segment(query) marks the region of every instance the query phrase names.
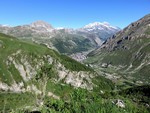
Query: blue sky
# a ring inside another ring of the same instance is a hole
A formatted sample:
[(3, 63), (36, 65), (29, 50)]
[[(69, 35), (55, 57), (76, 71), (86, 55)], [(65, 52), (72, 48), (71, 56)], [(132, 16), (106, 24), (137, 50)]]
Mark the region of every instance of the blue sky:
[(33, 22), (38, 20), (42, 20), (47, 22), (51, 24), (55, 27), (79, 28), (89, 23), (96, 22), (102, 22), (106, 21), (110, 23), (112, 25), (117, 26), (123, 28), (132, 22), (133, 22), (144, 16), (149, 13), (150, 13), (150, 0), (1, 0), (0, 3), (0, 24), (7, 24), (13, 26), (32, 23)]

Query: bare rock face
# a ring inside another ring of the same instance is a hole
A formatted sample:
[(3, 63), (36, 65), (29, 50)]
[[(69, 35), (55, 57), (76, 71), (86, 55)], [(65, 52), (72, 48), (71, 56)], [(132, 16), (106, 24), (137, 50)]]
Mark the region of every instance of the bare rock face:
[(53, 97), (55, 99), (61, 99), (59, 98), (61, 97), (57, 96), (51, 92), (48, 92), (48, 96), (51, 97)]
[(17, 84), (14, 80), (12, 85), (11, 83), (11, 86), (9, 86), (5, 83), (0, 82), (0, 90), (7, 91), (15, 92), (16, 93), (25, 92), (26, 91), (24, 87), (24, 83), (22, 82), (18, 83)]
[(30, 24), (30, 26), (36, 30), (41, 31), (42, 31), (45, 32), (43, 31), (47, 32), (51, 32), (54, 28), (49, 24), (43, 21), (37, 21)]
[(34, 77), (37, 73), (36, 71), (37, 69), (32, 66), (28, 61), (27, 59), (29, 59), (25, 56), (22, 56), (21, 58), (21, 62), (17, 61), (15, 57), (19, 55), (20, 53), (21, 55), (21, 50), (18, 50), (17, 52), (9, 56), (8, 57), (7, 63), (6, 61), (8, 67), (12, 65), (13, 64), (20, 74), (24, 81), (27, 81)]
[(71, 71), (65, 68), (61, 63), (57, 63), (56, 67), (58, 71), (57, 71), (59, 78), (58, 77), (57, 81), (64, 80), (65, 83), (68, 84), (69, 84), (75, 87), (78, 87), (90, 90), (94, 89), (93, 88), (92, 78), (94, 77), (92, 73), (91, 75), (89, 72), (80, 71), (80, 72), (75, 71)]

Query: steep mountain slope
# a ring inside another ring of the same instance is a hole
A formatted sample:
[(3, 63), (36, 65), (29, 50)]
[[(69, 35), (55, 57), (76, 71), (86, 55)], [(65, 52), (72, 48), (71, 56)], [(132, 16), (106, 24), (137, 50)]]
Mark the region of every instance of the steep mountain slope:
[(149, 77), (150, 71), (150, 15), (146, 15), (146, 16), (135, 22), (130, 24), (130, 25), (112, 37), (108, 39), (104, 42), (102, 46), (89, 54), (89, 58), (86, 61), (86, 63), (92, 64), (96, 69), (99, 73), (103, 73), (103, 75), (115, 81), (119, 84), (122, 83), (122, 85), (127, 84), (132, 86), (134, 84), (149, 84), (150, 82), (150, 75)]
[(49, 24), (45, 22), (41, 21), (37, 21), (28, 25), (16, 26), (17, 27), (0, 26), (0, 32), (16, 37), (20, 39), (28, 40), (36, 42), (36, 43), (45, 44), (47, 47), (56, 49), (57, 50), (61, 53), (71, 54), (74, 53), (91, 50), (92, 49), (96, 47), (101, 45), (103, 41), (114, 34), (120, 30), (119, 28), (113, 27), (107, 24), (107, 25), (102, 23), (96, 24), (91, 24), (94, 26), (90, 26), (88, 25), (80, 29), (75, 29), (77, 30), (71, 29), (62, 28), (60, 29), (54, 28)]
[(13, 37), (2, 34), (0, 34), (0, 111), (9, 112), (13, 110), (19, 110), (28, 109), (33, 110), (40, 109), (44, 102), (46, 97), (56, 99), (63, 99), (68, 100), (70, 94), (75, 88), (79, 88), (86, 89), (92, 91), (97, 91), (101, 90), (103, 91), (112, 89), (113, 85), (111, 81), (104, 78), (96, 74), (92, 69), (85, 66), (66, 56), (59, 54), (53, 50), (48, 49), (47, 47), (31, 43), (24, 42), (17, 39)]

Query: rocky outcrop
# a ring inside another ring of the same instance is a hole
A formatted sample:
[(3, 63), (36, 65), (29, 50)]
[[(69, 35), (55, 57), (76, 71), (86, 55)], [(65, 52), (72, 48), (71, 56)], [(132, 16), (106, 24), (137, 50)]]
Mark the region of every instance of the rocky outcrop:
[(75, 87), (80, 87), (85, 89), (92, 90), (93, 88), (92, 78), (94, 77), (92, 73), (91, 75), (90, 72), (86, 72), (82, 71), (79, 72), (75, 71), (71, 71), (65, 68), (61, 63), (57, 63), (56, 68), (59, 77), (58, 77), (57, 81), (63, 80), (65, 83), (70, 84)]
[(17, 93), (24, 92), (26, 91), (24, 87), (24, 83), (23, 82), (17, 83), (14, 81), (13, 85), (12, 83), (11, 86), (7, 85), (7, 84), (0, 81), (0, 90), (4, 91), (8, 91)]
[[(36, 76), (41, 69), (45, 64), (43, 63), (47, 63), (47, 65), (52, 65), (54, 70), (55, 70), (55, 74), (52, 79), (54, 79), (56, 83), (63, 80), (65, 82), (63, 83), (69, 84), (75, 87), (78, 87), (90, 90), (92, 90), (94, 85), (92, 82), (92, 80), (95, 75), (94, 75), (90, 72), (83, 71), (77, 72), (79, 71), (72, 71), (68, 69), (62, 64), (57, 60), (49, 55), (45, 55), (41, 57), (34, 58), (34, 61), (33, 60), (31, 61), (32, 56), (29, 55), (29, 56), (25, 54), (22, 50), (18, 50), (18, 51), (8, 56), (6, 63), (7, 67), (10, 68), (13, 66), (18, 71), (20, 76), (21, 76), (20, 80), (19, 80), (16, 82), (14, 77), (15, 75), (9, 71), (12, 81), (12, 83), (10, 86), (5, 83), (1, 81), (0, 82), (0, 90), (6, 91), (17, 92), (33, 92), (37, 94), (41, 94), (43, 92), (42, 90), (44, 87), (42, 89), (38, 88), (40, 86), (37, 86), (33, 83), (29, 85), (28, 86), (28, 82), (32, 81)], [(46, 79), (42, 79), (45, 80), (38, 83), (42, 85), (46, 85), (45, 83), (46, 83)], [(34, 62), (34, 66), (33, 63), (33, 61)], [(26, 84), (27, 86), (24, 85)], [(19, 82), (20, 81), (22, 82)]]
[(16, 69), (17, 69), (24, 81), (27, 81), (34, 77), (37, 73), (36, 70), (37, 70), (35, 66), (34, 68), (28, 61), (28, 60), (27, 56), (22, 56), (21, 59), (17, 60), (19, 59), (16, 59), (17, 56), (21, 54), (22, 54), (21, 50), (17, 51), (18, 52), (11, 54), (13, 55), (8, 56), (8, 59), (6, 63), (8, 67), (12, 65), (14, 65)]
[(55, 99), (61, 99), (59, 98), (61, 97), (57, 96), (51, 92), (48, 92), (47, 96), (51, 97)]

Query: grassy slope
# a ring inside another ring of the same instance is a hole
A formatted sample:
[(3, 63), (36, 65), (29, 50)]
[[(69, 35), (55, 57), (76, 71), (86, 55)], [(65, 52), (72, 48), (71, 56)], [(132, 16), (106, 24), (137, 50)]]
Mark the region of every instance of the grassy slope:
[[(104, 94), (89, 92), (85, 90), (81, 89), (75, 89), (74, 91), (70, 93), (70, 99), (66, 101), (59, 100), (55, 100), (48, 98), (45, 99), (45, 103), (41, 111), (44, 112), (48, 112), (60, 113), (64, 113), (68, 112), (68, 113), (72, 112), (77, 113), (91, 113), (95, 112), (100, 113), (137, 113), (149, 113), (149, 108), (146, 108), (143, 103), (143, 102), (138, 103), (133, 101), (131, 97), (129, 97), (125, 96), (126, 92), (122, 92), (122, 94), (119, 94), (115, 92), (111, 93), (109, 93), (105, 92)], [(127, 107), (123, 108), (118, 107), (111, 102), (115, 100), (115, 99), (119, 99), (118, 98), (124, 101), (124, 102), (126, 106)], [(136, 98), (138, 101), (138, 97), (135, 91), (135, 95), (133, 96), (132, 97)], [(146, 100), (145, 102), (147, 102)]]
[(84, 37), (76, 35), (71, 35), (67, 34), (69, 35), (63, 36), (66, 38), (61, 37), (63, 38), (59, 38), (62, 36), (57, 36), (53, 38), (50, 40), (60, 53), (65, 53), (70, 54), (78, 52), (87, 51), (93, 47), (94, 47), (94, 43), (93, 45), (92, 43), (89, 39), (85, 39)]
[[(95, 67), (95, 68), (98, 72), (101, 71), (106, 72), (112, 74), (117, 73), (115, 74), (121, 76), (121, 78), (124, 81), (132, 82), (141, 81), (147, 84), (148, 83), (150, 82), (149, 74), (150, 70), (150, 64), (146, 64), (150, 61), (150, 58), (148, 57), (150, 54), (150, 43), (149, 45), (150, 39), (143, 37), (141, 38), (136, 39), (138, 40), (130, 41), (125, 41), (120, 45), (114, 51), (108, 52), (104, 50), (99, 54), (97, 55), (91, 56), (84, 62), (87, 63), (95, 65), (97, 65), (100, 67)], [(107, 63), (113, 65), (107, 68), (101, 68), (102, 63)], [(136, 70), (144, 61), (145, 65), (146, 66), (142, 66), (139, 70)], [(130, 49), (123, 49), (122, 46), (126, 46)], [(132, 68), (131, 68), (128, 70), (127, 70), (130, 66), (132, 63)], [(122, 66), (124, 67), (119, 67)], [(142, 50), (141, 48), (142, 46)]]
[[(48, 49), (47, 47), (32, 43), (23, 41), (21, 41), (13, 37), (8, 36), (4, 34), (0, 34), (0, 81), (1, 81), (10, 85), (13, 83), (13, 78), (17, 82), (23, 81), (23, 80), (18, 71), (15, 67), (16, 66), (12, 65), (9, 67), (7, 67), (6, 63), (8, 56), (20, 50), (22, 51), (22, 54), (17, 55), (17, 58), (18, 62), (20, 58), (24, 55), (28, 57), (28, 62), (29, 60), (32, 65), (34, 65), (38, 64), (33, 59), (41, 57), (45, 55), (50, 55), (61, 63), (68, 69), (71, 71), (89, 71), (92, 73), (94, 73), (92, 69), (64, 55), (62, 55), (53, 50)], [(15, 94), (13, 93), (5, 93), (1, 92), (0, 95), (0, 111), (5, 110), (5, 111), (9, 111), (12, 109), (22, 109), (28, 105), (33, 107), (37, 106), (36, 103), (36, 98), (37, 98), (34, 94), (28, 93)], [(51, 80), (51, 75), (55, 73), (51, 67), (53, 65), (49, 65), (45, 64), (43, 71), (39, 72), (41, 73), (45, 73), (50, 74), (48, 80), (47, 85), (46, 92), (52, 92), (57, 95), (61, 97), (63, 99), (68, 99), (70, 94), (74, 89), (72, 86), (63, 84), (63, 82), (61, 82), (57, 84), (52, 81)], [(94, 90), (99, 92), (99, 88), (109, 90), (113, 88), (113, 84), (108, 80), (103, 77), (99, 77), (93, 80), (93, 82), (99, 86), (94, 89)], [(41, 79), (37, 81), (34, 79), (25, 83), (25, 85), (32, 84), (37, 84), (37, 88), (40, 81), (41, 82), (43, 78), (39, 78)], [(45, 72), (48, 68), (49, 71)], [(11, 71), (12, 75), (8, 72)], [(33, 98), (31, 100), (31, 97), (35, 97)]]

